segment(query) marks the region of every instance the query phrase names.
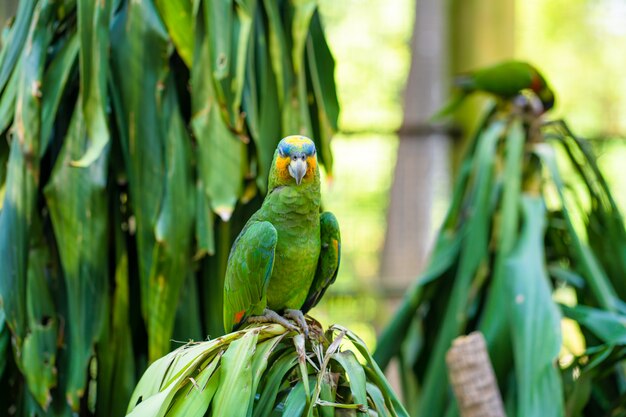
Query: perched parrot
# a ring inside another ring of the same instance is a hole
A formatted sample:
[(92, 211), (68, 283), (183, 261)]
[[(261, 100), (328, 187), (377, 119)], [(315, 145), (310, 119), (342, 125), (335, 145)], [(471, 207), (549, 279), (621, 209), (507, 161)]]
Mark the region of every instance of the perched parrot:
[(455, 80), (454, 84), (458, 91), (453, 99), (435, 115), (434, 119), (440, 118), (453, 112), (469, 94), (479, 91), (489, 93), (503, 99), (511, 99), (517, 96), (524, 90), (531, 90), (542, 104), (537, 113), (541, 114), (554, 106), (555, 99), (554, 94), (543, 77), (536, 68), (526, 62), (516, 61), (506, 61), (501, 63), (465, 74), (459, 75)]
[(336, 279), (340, 258), (340, 234), (337, 220), (331, 212), (320, 213), (320, 179), (315, 146), (312, 140), (303, 136), (288, 136), (280, 141), (274, 155), (269, 175), (268, 191), (261, 208), (252, 215), (234, 242), (227, 263), (224, 290), (224, 327), (226, 332), (232, 331), (245, 322), (277, 322), (292, 330), (298, 329), (286, 319), (293, 319), (307, 335), (309, 330), (303, 315), (316, 305), (326, 290)]

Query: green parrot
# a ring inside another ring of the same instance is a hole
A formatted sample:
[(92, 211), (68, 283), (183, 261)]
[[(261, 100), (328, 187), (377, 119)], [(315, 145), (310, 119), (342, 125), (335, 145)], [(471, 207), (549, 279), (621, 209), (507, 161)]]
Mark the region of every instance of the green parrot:
[(292, 330), (298, 329), (286, 319), (293, 319), (308, 336), (308, 327), (303, 315), (317, 304), (327, 289), (336, 279), (340, 258), (340, 235), (338, 223), (334, 215), (329, 212), (320, 213), (320, 179), (315, 146), (312, 140), (303, 136), (288, 136), (280, 141), (274, 155), (269, 175), (268, 191), (261, 208), (252, 215), (234, 242), (227, 263), (224, 290), (224, 327), (226, 332), (231, 332), (245, 322), (277, 322)]
[(438, 119), (453, 112), (469, 94), (479, 91), (489, 93), (503, 99), (513, 99), (525, 90), (532, 91), (541, 104), (535, 108), (535, 113), (541, 114), (554, 106), (555, 100), (554, 94), (545, 79), (535, 67), (525, 62), (512, 60), (503, 62), (458, 76), (455, 80), (454, 84), (458, 91), (454, 98), (435, 115), (433, 119)]

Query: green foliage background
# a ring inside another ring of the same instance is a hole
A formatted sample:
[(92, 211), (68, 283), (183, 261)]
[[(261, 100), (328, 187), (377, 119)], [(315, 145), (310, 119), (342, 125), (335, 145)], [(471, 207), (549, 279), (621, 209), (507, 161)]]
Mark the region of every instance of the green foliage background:
[(534, 116), (509, 106), (494, 106), (482, 119), (457, 176), (451, 205), (437, 238), (428, 266), (405, 296), (398, 310), (381, 335), (374, 357), (384, 370), (394, 357), (401, 367), (402, 388), (409, 412), (416, 416), (456, 416), (459, 412), (448, 383), (445, 356), (454, 338), (478, 330), (484, 334), (492, 363), (508, 416), (578, 416), (624, 415), (626, 341), (624, 327), (626, 320), (626, 288), (623, 277), (626, 271), (626, 231), (623, 218), (588, 143), (574, 134), (563, 121)]
[(316, 139), (322, 164), (332, 169), (329, 141), (337, 126), (338, 108), (333, 76), (334, 66), (314, 0), (283, 1), (119, 0), (21, 0), (15, 22), (3, 32), (0, 55), (0, 232), (0, 294), (2, 302), (0, 317), (0, 412), (18, 415), (68, 415), (72, 412), (109, 416), (123, 414), (135, 382), (148, 363), (170, 351), (172, 338), (200, 340), (221, 335), (222, 277), (230, 244), (247, 218), (262, 201), (268, 167), (277, 142), (286, 134), (303, 133)]

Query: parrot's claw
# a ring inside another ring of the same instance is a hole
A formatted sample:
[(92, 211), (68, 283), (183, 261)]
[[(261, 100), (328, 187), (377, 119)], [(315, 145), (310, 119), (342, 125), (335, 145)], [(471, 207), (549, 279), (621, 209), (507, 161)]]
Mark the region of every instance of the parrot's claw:
[(305, 337), (308, 338), (309, 334), (309, 329), (306, 321), (302, 312), (302, 311), (294, 309), (286, 309), (284, 315), (285, 317), (294, 321), (298, 324), (304, 333)]
[(295, 326), (285, 318), (281, 316), (274, 311), (266, 308), (261, 316), (253, 316), (248, 318), (246, 322), (253, 323), (274, 323), (279, 324), (291, 331), (299, 331), (298, 327)]

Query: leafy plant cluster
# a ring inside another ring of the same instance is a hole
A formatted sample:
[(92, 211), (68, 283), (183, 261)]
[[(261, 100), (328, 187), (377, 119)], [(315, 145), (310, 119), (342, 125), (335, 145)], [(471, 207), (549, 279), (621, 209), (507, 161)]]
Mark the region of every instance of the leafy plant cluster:
[(623, 219), (587, 143), (572, 133), (565, 123), (538, 117), (519, 106), (498, 105), (485, 115), (460, 169), (450, 207), (437, 239), (429, 265), (407, 294), (400, 308), (381, 336), (374, 356), (384, 370), (393, 357), (399, 361), (407, 407), (414, 416), (455, 416), (458, 410), (448, 386), (445, 354), (455, 337), (479, 330), (484, 334), (508, 416), (625, 416), (626, 376), (623, 364), (626, 357), (626, 280), (626, 234)]
[(256, 0), (219, 1), (195, 0), (21, 0), (15, 20), (2, 33), (0, 56), (0, 376), (0, 415), (65, 415), (76, 412), (108, 416), (123, 414), (137, 377), (149, 363), (169, 352), (172, 337), (204, 339), (206, 334), (216, 337), (222, 333), (222, 279), (230, 244), (249, 215), (259, 205), (266, 186), (267, 173), (276, 144), (285, 134), (302, 133), (315, 138), (322, 164), (331, 169), (330, 137), (336, 128), (338, 108), (334, 82), (334, 62), (325, 40), (316, 1)]
[[(351, 331), (335, 324), (324, 333), (318, 323), (311, 322), (315, 336), (306, 340), (303, 334), (295, 335), (279, 325), (254, 325), (213, 340), (182, 346), (151, 365), (139, 382), (129, 403), (129, 417), (182, 416), (316, 416), (331, 417), (339, 414), (348, 415), (408, 416), (363, 342)], [(342, 349), (347, 341), (365, 358), (362, 365), (353, 351)]]

